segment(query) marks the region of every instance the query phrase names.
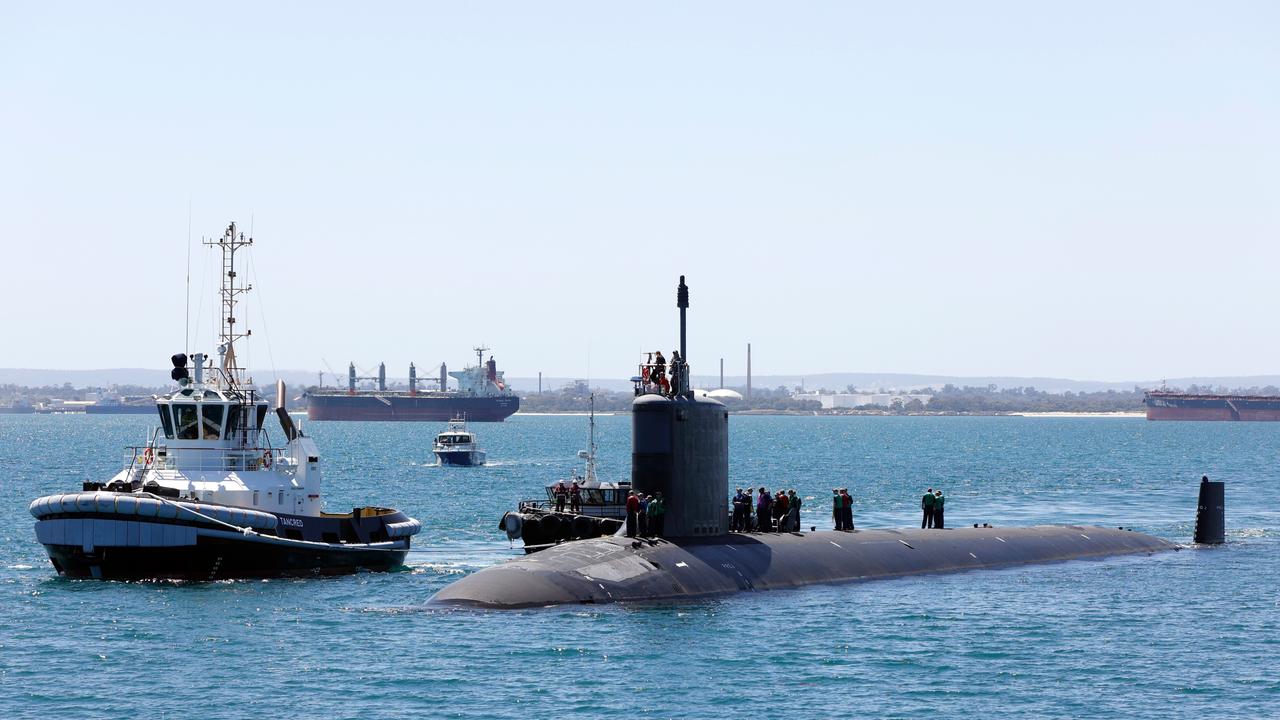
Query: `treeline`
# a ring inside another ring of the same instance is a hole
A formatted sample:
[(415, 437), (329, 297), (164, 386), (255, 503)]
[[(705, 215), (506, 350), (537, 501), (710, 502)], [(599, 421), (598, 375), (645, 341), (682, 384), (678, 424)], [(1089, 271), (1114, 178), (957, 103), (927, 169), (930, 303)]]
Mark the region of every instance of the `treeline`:
[(114, 385), (108, 388), (93, 386), (77, 388), (68, 383), (60, 385), (50, 385), (30, 387), (10, 383), (0, 385), (0, 399), (24, 399), (34, 403), (52, 400), (83, 401), (87, 394), (135, 396), (147, 396), (165, 392), (162, 388), (131, 385)]
[[(730, 411), (811, 412), (822, 408), (818, 401), (794, 399), (787, 388), (780, 387), (773, 389), (753, 389), (751, 398), (724, 402)], [(521, 394), (521, 411), (527, 413), (550, 412), (584, 412), (588, 410), (591, 391), (581, 385), (540, 393)], [(631, 392), (616, 392), (595, 388), (595, 409), (600, 412), (629, 412), (635, 395)], [(745, 388), (734, 388), (739, 392), (745, 394)]]
[(995, 386), (957, 386), (949, 384), (940, 389), (929, 388), (917, 392), (933, 395), (924, 409), (930, 412), (997, 413), (1031, 412), (1140, 412), (1144, 410), (1143, 400), (1144, 390), (1137, 387), (1127, 391), (1072, 392), (1054, 393), (1038, 390), (1033, 387), (999, 388)]

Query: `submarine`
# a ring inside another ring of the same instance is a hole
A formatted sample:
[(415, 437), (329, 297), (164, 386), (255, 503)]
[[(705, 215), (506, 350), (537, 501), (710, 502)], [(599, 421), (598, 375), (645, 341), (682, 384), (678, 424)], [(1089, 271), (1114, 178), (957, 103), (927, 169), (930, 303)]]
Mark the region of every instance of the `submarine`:
[[(949, 529), (884, 529), (748, 534), (728, 532), (728, 410), (717, 400), (696, 394), (689, 388), (686, 345), (687, 286), (682, 275), (677, 291), (681, 358), (670, 393), (649, 392), (638, 384), (632, 408), (632, 488), (644, 494), (662, 493), (668, 507), (662, 539), (633, 538), (622, 535), (570, 541), (473, 573), (443, 588), (428, 602), (433, 605), (510, 609), (563, 605), (691, 600), (734, 593), (894, 578), (911, 575), (965, 571), (1128, 555), (1147, 555), (1180, 549), (1174, 542), (1131, 530), (1078, 525), (1050, 525), (1002, 528), (984, 526)], [(1212, 544), (1224, 542), (1223, 483), (1202, 479), (1195, 541)]]

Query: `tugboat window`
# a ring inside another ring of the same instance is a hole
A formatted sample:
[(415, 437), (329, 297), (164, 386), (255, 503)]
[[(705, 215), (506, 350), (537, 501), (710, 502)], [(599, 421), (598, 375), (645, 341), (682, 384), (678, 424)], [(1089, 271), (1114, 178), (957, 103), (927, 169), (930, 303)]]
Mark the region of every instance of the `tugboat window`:
[(240, 432), (241, 405), (232, 405), (228, 410), (228, 418), (225, 435), (228, 438), (237, 439), (241, 437)]
[(214, 404), (206, 404), (201, 407), (202, 415), (202, 439), (209, 440), (218, 440), (221, 436), (221, 428), (223, 416), (223, 406)]
[(198, 415), (196, 406), (192, 404), (181, 404), (173, 406), (176, 428), (177, 439), (198, 439)]
[(174, 430), (172, 418), (168, 404), (158, 404), (157, 406), (166, 439), (174, 439)]

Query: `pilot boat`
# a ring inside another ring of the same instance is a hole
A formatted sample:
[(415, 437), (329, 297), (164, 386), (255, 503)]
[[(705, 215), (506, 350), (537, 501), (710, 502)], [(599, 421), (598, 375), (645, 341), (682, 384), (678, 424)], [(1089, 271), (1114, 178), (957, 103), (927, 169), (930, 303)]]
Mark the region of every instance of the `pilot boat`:
[(485, 465), (486, 454), (479, 447), (474, 433), (467, 430), (465, 420), (461, 418), (456, 418), (449, 423), (446, 430), (436, 436), (433, 447), (434, 453), (440, 465), (469, 466)]
[[(517, 510), (507, 512), (500, 521), (499, 528), (505, 532), (510, 540), (523, 539), (527, 554), (566, 540), (588, 538), (615, 534), (626, 520), (626, 502), (631, 486), (630, 481), (612, 482), (600, 480), (596, 473), (596, 445), (594, 437), (594, 394), (590, 398), (588, 449), (578, 451), (578, 457), (586, 462), (582, 472), (573, 472), (568, 478), (553, 480), (545, 485), (546, 500), (524, 500), (519, 502)], [(567, 511), (558, 509), (557, 492), (562, 486), (568, 492), (576, 484), (579, 489), (580, 502), (575, 512), (568, 499), (564, 505)]]
[[(127, 448), (124, 469), (105, 482), (84, 482), (81, 491), (43, 496), (29, 504), (37, 535), (58, 574), (76, 578), (215, 580), (227, 578), (291, 576), (391, 570), (402, 565), (421, 523), (398, 510), (372, 506), (341, 513), (325, 513), (321, 496), (322, 466), (320, 449), (286, 413), (284, 383), (277, 383), (274, 412), (236, 363), (235, 346), (250, 333), (236, 324), (236, 299), (250, 288), (237, 282), (235, 253), (251, 243), (232, 223), (219, 240), (206, 242), (222, 251), (221, 328), (217, 365), (200, 353), (174, 355), (171, 376), (178, 387), (153, 401), (160, 420), (145, 445)], [(270, 415), (279, 423), (279, 435), (268, 429)]]

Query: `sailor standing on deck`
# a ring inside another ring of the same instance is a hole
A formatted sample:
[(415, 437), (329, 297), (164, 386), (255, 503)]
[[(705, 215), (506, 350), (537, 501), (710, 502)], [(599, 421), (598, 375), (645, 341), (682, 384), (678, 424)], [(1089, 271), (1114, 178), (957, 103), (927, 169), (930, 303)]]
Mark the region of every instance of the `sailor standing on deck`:
[(636, 537), (638, 527), (638, 515), (640, 508), (640, 501), (635, 492), (631, 491), (628, 495), (626, 502), (626, 536), (630, 538)]
[(653, 537), (661, 538), (663, 535), (664, 518), (666, 509), (661, 492), (657, 492), (650, 502), (648, 507), (650, 532)]
[(923, 512), (922, 529), (933, 527), (935, 497), (933, 493), (933, 489), (929, 488), (922, 498), (921, 503), (921, 507)]
[(788, 529), (793, 532), (800, 532), (800, 511), (802, 503), (802, 498), (796, 494), (796, 490), (792, 489), (788, 491)]
[(557, 483), (554, 489), (555, 503), (556, 512), (563, 512), (568, 494), (568, 492), (563, 481)]
[(759, 489), (756, 508), (757, 514), (757, 531), (766, 533), (771, 531), (771, 521), (770, 516), (772, 500), (766, 488), (762, 486)]
[(848, 492), (848, 488), (841, 488), (840, 492), (840, 496), (842, 504), (843, 528), (846, 531), (853, 531), (855, 528), (853, 518), (852, 499)]
[(933, 527), (937, 529), (944, 529), (944, 507), (945, 499), (941, 490), (939, 489), (935, 491), (934, 510), (934, 523)]
[(840, 493), (838, 489), (833, 488), (832, 505), (832, 515), (835, 530), (840, 531), (845, 529), (843, 523), (843, 504)]
[(581, 507), (581, 489), (577, 481), (575, 479), (569, 492), (570, 504), (571, 513), (580, 513)]
[(639, 510), (638, 514), (639, 528), (639, 535), (642, 537), (649, 537), (648, 506), (650, 501), (650, 497), (646, 495), (638, 495), (639, 503)]

